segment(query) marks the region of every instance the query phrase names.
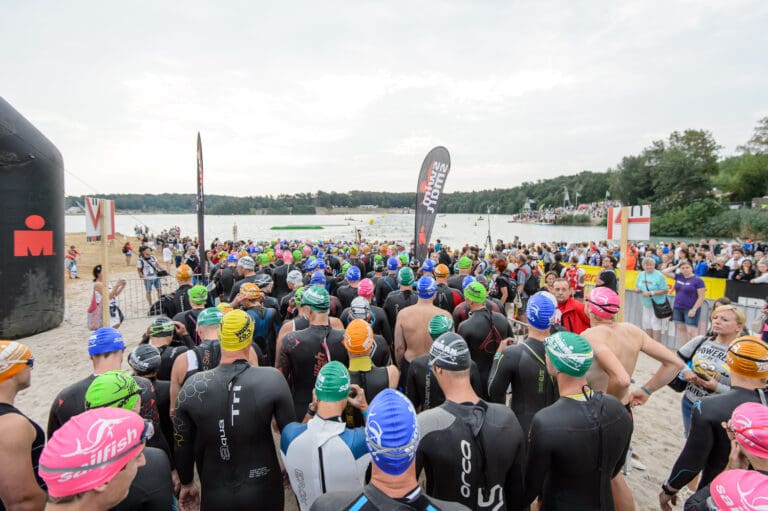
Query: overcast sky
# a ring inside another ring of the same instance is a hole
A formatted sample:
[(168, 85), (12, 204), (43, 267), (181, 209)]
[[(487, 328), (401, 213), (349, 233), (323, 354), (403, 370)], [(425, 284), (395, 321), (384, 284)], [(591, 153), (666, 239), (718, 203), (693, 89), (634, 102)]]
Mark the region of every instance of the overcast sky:
[(209, 2), (5, 0), (0, 18), (0, 93), (59, 147), (66, 165), (66, 193), (195, 192), (195, 136), (202, 132), (207, 193), (249, 195), (359, 189), (412, 192), (423, 157), (435, 145), (445, 145), (453, 156), (447, 191), (514, 186), (521, 182), (587, 170), (603, 171), (674, 130), (709, 129), (728, 155), (749, 138), (758, 119), (768, 114), (768, 4), (765, 0), (511, 1), (363, 1)]

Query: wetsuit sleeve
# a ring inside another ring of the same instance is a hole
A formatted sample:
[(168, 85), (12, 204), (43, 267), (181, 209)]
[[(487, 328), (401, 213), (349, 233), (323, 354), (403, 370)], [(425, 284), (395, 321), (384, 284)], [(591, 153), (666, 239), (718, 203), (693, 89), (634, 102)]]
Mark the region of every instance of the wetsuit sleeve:
[(394, 342), (394, 336), (393, 331), (388, 318), (385, 310), (384, 313), (384, 320), (382, 326), (382, 332), (381, 334), (387, 342), (388, 346), (392, 346)]
[(703, 469), (714, 442), (714, 435), (710, 425), (703, 415), (701, 409), (702, 401), (697, 401), (693, 406), (690, 432), (683, 450), (674, 465), (667, 483), (673, 488), (680, 489), (687, 484)]
[(187, 398), (186, 393), (190, 388), (190, 383), (195, 379), (190, 377), (182, 388), (177, 399), (173, 419), (175, 444), (174, 457), (179, 478), (182, 484), (188, 484), (193, 481), (194, 475), (194, 447), (196, 432), (196, 426), (189, 413), (188, 407), (193, 400)]
[(535, 415), (530, 428), (529, 441), (525, 474), (525, 491), (523, 499), (523, 504), (528, 504), (535, 500), (541, 493), (542, 488), (546, 475), (549, 471), (550, 459), (550, 448), (544, 431), (543, 433)]
[(48, 422), (47, 427), (47, 438), (50, 439), (54, 432), (61, 427), (61, 423), (58, 416), (58, 411), (60, 407), (60, 397), (57, 395), (52, 404), (49, 414)]
[[(173, 497), (174, 493), (171, 472), (171, 466), (167, 456), (162, 453), (150, 453), (153, 473), (151, 480), (155, 483), (146, 488), (146, 494), (141, 506), (141, 511), (168, 511), (173, 509), (174, 501)], [(150, 457), (147, 457), (147, 465), (149, 467)], [(148, 451), (145, 448), (145, 457)]]
[(418, 391), (418, 387), (416, 377), (415, 364), (412, 363), (409, 367), (406, 377), (406, 383), (405, 394), (414, 406), (417, 411), (423, 407), (423, 403)]
[(489, 375), (488, 384), (489, 401), (496, 403), (506, 404), (506, 391), (511, 381), (514, 374), (514, 369), (518, 358), (514, 350), (506, 349), (502, 352), (500, 357), (495, 358)]
[(524, 459), (525, 439), (522, 429), (518, 423), (515, 435), (517, 442), (515, 459), (507, 473), (504, 487), (506, 507), (508, 509), (523, 509), (527, 504), (523, 491), (524, 485), (524, 466), (523, 468)]
[(273, 412), (278, 428), (282, 431), (285, 426), (292, 422), (296, 421), (295, 412), (292, 395), (285, 379), (281, 377), (275, 369), (271, 368), (265, 368), (275, 372), (273, 380), (272, 388), (268, 388), (264, 389), (266, 395), (274, 396), (274, 410)]

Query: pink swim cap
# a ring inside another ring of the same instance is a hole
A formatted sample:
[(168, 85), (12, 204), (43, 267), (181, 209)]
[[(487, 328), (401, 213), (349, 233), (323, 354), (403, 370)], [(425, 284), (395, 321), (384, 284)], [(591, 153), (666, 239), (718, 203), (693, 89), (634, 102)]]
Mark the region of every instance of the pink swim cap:
[(289, 250), (285, 250), (282, 254), (283, 261), (287, 264), (291, 264), (294, 260), (292, 252)]
[(97, 408), (72, 417), (52, 435), (42, 452), (39, 461), (39, 474), (46, 483), (50, 495), (57, 498), (75, 495), (95, 488), (110, 480), (143, 450), (147, 438), (153, 433), (150, 423), (146, 423), (137, 413), (121, 408)]
[(768, 407), (758, 403), (751, 402), (739, 405), (732, 414), (731, 419), (731, 427), (736, 439), (743, 449), (755, 456), (761, 458), (768, 458)]
[(358, 285), (358, 296), (366, 298), (370, 298), (373, 296), (374, 286), (372, 280), (367, 278), (360, 281)]
[(730, 470), (722, 473), (715, 478), (710, 485), (712, 499), (720, 510), (758, 511), (768, 509), (768, 477), (757, 471), (751, 470)]
[(302, 254), (305, 256), (308, 256), (312, 254), (312, 249), (309, 245), (305, 245), (302, 250)]
[(283, 256), (283, 250), (279, 248), (277, 249), (276, 249), (274, 253), (276, 258), (282, 258)]
[(620, 302), (618, 294), (608, 287), (600, 286), (602, 287), (595, 287), (590, 293), (587, 299), (590, 312), (596, 316), (605, 319), (610, 319), (620, 310)]

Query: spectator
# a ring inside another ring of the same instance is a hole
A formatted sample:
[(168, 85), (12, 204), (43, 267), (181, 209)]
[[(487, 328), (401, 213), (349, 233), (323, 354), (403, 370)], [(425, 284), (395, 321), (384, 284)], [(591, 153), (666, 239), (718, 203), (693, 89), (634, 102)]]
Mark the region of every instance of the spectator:
[(675, 288), (676, 294), (673, 306), (673, 319), (676, 325), (676, 331), (677, 345), (681, 346), (697, 335), (700, 316), (700, 309), (705, 297), (705, 282), (694, 274), (692, 264), (688, 261), (683, 261), (679, 266), (680, 273), (675, 273), (675, 267), (670, 267), (661, 272), (665, 275), (675, 279)]

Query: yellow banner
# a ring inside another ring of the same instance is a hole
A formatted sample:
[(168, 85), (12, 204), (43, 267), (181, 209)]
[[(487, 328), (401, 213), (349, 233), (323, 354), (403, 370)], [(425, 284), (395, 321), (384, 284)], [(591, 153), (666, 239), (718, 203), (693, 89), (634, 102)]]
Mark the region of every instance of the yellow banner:
[[(725, 296), (726, 279), (718, 278), (701, 277), (705, 284), (705, 298), (715, 300)], [(590, 266), (586, 265), (578, 265), (586, 273), (584, 281), (586, 287), (590, 288), (595, 286), (598, 274), (602, 271), (601, 267)], [(635, 289), (636, 285), (636, 280), (641, 271), (631, 270), (627, 274), (626, 287), (627, 291), (631, 291)], [(675, 293), (674, 288), (675, 280), (665, 276), (668, 286), (669, 294), (674, 295)], [(617, 275), (621, 272), (617, 270)]]

